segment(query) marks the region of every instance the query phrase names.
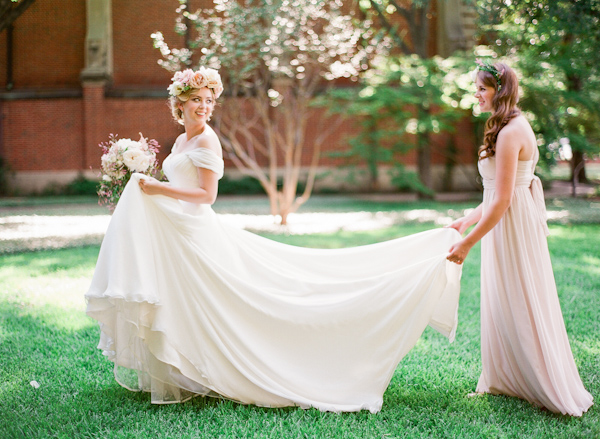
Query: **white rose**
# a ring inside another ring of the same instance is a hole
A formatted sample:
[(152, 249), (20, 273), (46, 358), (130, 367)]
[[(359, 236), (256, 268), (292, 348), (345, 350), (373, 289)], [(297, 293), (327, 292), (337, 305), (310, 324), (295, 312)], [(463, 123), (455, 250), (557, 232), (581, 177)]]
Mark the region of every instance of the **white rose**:
[(121, 151), (121, 152), (125, 151), (129, 149), (140, 149), (140, 143), (136, 141), (132, 140), (128, 138), (123, 138), (115, 142), (114, 146), (116, 147), (117, 151)]
[(185, 87), (182, 83), (178, 82), (175, 82), (168, 86), (168, 91), (171, 96), (177, 96), (184, 92), (185, 88)]
[(113, 161), (111, 155), (112, 154), (103, 154), (101, 158), (101, 163), (102, 169), (106, 170), (110, 168), (113, 163)]
[(133, 148), (127, 150), (123, 155), (123, 160), (126, 166), (133, 172), (143, 172), (147, 170), (150, 165), (150, 158), (141, 150), (137, 148)]

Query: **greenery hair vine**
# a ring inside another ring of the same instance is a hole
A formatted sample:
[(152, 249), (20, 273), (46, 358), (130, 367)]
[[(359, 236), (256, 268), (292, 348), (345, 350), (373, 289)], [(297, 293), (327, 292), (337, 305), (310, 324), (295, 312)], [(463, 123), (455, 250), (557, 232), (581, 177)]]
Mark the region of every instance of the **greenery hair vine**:
[(499, 93), (502, 87), (501, 82), (501, 78), (504, 73), (504, 70), (499, 71), (496, 67), (487, 60), (482, 60), (477, 57), (476, 62), (479, 71), (485, 71), (493, 75), (496, 80), (497, 84), (497, 90)]

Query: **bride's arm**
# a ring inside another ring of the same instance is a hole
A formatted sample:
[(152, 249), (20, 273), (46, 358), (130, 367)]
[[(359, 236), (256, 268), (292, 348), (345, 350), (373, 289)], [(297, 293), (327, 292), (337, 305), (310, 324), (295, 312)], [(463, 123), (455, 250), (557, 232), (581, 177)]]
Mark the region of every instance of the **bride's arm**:
[(496, 145), (496, 192), (493, 200), (471, 232), (463, 239), (451, 247), (447, 259), (453, 262), (462, 263), (472, 247), (488, 233), (500, 220), (510, 205), (514, 190), (519, 152), (521, 147), (518, 136), (518, 130), (516, 133), (505, 128), (499, 133)]
[(172, 186), (154, 179), (140, 179), (139, 184), (143, 192), (149, 195), (154, 195), (158, 194), (185, 201), (200, 204), (213, 204), (216, 200), (218, 189), (218, 177), (216, 173), (210, 170), (203, 168), (197, 168), (198, 176), (200, 183), (200, 188), (182, 188)]

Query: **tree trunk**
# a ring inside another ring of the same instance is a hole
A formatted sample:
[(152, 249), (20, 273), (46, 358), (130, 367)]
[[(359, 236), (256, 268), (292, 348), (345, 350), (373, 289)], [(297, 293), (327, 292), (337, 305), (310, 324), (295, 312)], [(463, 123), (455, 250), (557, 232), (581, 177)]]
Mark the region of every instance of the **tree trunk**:
[[(417, 133), (417, 163), (418, 175), (423, 185), (429, 189), (433, 190), (431, 167), (431, 154), (430, 135), (428, 131)], [(418, 117), (422, 120), (426, 118), (429, 114), (429, 109), (421, 107), (417, 112)], [(419, 192), (417, 196), (421, 199), (433, 199), (433, 195)]]
[(368, 133), (367, 140), (372, 142), (367, 146), (368, 150), (368, 155), (367, 164), (369, 171), (369, 186), (371, 191), (377, 191), (379, 188), (379, 180), (378, 157), (378, 150), (379, 146), (376, 140), (376, 129), (377, 131), (376, 123), (374, 118), (370, 118), (368, 124)]
[[(583, 152), (577, 150), (573, 150), (573, 156), (571, 162), (571, 182), (588, 183), (585, 168), (585, 163), (583, 155)], [(567, 83), (567, 88), (570, 92), (581, 93), (582, 91), (582, 82), (581, 77), (577, 74), (572, 72), (566, 71)], [(569, 125), (569, 129), (575, 132), (577, 129), (575, 121), (570, 121)], [(568, 43), (572, 43), (573, 37), (572, 33), (565, 36), (565, 41)]]
[[(421, 133), (417, 153), (417, 158), (418, 174), (422, 184), (432, 190), (431, 158), (431, 148), (429, 140), (429, 135), (425, 133)], [(433, 195), (419, 192), (417, 196), (421, 199), (433, 199)]]
[(447, 153), (445, 167), (445, 171), (443, 185), (443, 190), (446, 192), (453, 192), (453, 179), (454, 169), (457, 162), (457, 150), (455, 142), (452, 136), (448, 138), (447, 147)]
[(281, 217), (281, 225), (286, 225), (287, 223), (287, 218), (290, 213), (289, 209), (282, 209), (280, 213)]
[(586, 173), (584, 155), (581, 151), (574, 150), (571, 162), (571, 181), (581, 183), (589, 183)]

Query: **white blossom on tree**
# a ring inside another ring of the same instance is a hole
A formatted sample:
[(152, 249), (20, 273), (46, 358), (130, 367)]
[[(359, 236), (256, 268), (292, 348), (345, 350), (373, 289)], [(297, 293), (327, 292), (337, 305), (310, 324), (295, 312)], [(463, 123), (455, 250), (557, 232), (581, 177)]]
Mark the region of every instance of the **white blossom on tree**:
[[(257, 178), (269, 196), (272, 214), (280, 215), (282, 223), (308, 199), (312, 191), (323, 144), (337, 126), (340, 120), (310, 106), (315, 97), (339, 77), (356, 80), (361, 72), (367, 69), (369, 60), (385, 51), (386, 41), (369, 30), (371, 22), (358, 20), (351, 9), (340, 0), (214, 0), (214, 8), (189, 12), (185, 0), (180, 0), (176, 29), (180, 34), (188, 36), (186, 48), (170, 48), (159, 31), (153, 34), (154, 43), (161, 53), (160, 65), (171, 71), (202, 65), (218, 69), (225, 83), (226, 101), (215, 122), (227, 155), (243, 173)], [(310, 146), (305, 143), (308, 124), (318, 133)], [(302, 196), (297, 196), (297, 186), (302, 179), (305, 184)]]

